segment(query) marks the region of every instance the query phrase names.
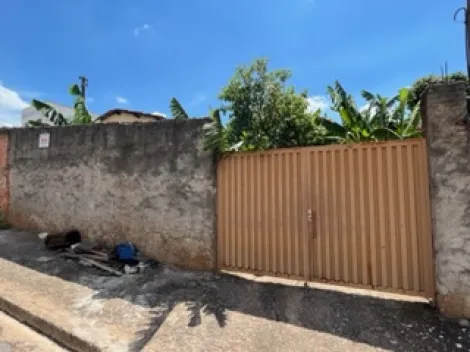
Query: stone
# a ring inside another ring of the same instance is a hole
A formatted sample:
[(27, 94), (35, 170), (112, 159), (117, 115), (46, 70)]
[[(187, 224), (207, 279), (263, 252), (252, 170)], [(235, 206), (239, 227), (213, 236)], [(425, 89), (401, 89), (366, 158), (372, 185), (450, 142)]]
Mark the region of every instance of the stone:
[(465, 319), (460, 319), (459, 322), (460, 326), (465, 327), (469, 327), (470, 325), (470, 324), (469, 320)]

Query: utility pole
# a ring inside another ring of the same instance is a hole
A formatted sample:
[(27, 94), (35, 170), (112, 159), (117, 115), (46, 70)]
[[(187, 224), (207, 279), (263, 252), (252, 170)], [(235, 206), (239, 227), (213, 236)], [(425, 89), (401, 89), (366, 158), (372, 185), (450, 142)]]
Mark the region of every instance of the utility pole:
[(88, 85), (88, 79), (84, 76), (79, 76), (79, 80), (81, 81), (81, 93), (83, 98), (85, 99), (86, 95), (86, 89)]
[[(457, 10), (454, 15), (454, 21), (456, 21), (458, 15), (462, 10), (464, 13), (465, 37), (465, 50), (466, 56), (467, 76), (467, 80), (470, 79), (470, 11), (469, 13), (470, 5), (470, 0), (466, 0), (466, 7), (462, 7)], [(470, 115), (470, 107), (469, 94), (468, 96), (469, 91), (469, 87), (467, 82), (467, 115), (465, 121), (467, 122)]]
[(454, 21), (457, 21), (457, 16), (458, 18), (459, 13), (463, 11), (464, 15), (465, 35), (465, 48), (467, 67), (467, 76), (470, 77), (470, 11), (469, 13), (470, 5), (470, 0), (466, 0), (466, 7), (462, 7), (457, 10), (454, 14)]
[(470, 11), (469, 13), (470, 5), (470, 0), (467, 0), (467, 5), (465, 9), (464, 8), (465, 18), (465, 30), (466, 50), (467, 71), (467, 76), (470, 77)]

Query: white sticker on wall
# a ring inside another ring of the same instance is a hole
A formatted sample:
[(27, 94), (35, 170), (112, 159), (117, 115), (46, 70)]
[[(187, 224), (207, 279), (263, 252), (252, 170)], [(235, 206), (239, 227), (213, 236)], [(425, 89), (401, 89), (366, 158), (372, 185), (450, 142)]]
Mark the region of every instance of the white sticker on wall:
[(50, 133), (41, 133), (39, 136), (39, 148), (48, 148), (50, 144)]

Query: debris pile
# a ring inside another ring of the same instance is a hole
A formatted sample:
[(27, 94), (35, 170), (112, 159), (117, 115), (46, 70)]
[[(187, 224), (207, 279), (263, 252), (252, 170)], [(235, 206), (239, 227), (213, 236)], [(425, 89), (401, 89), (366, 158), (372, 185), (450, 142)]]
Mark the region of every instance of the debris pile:
[(41, 233), (37, 236), (43, 241), (46, 247), (51, 250), (62, 250), (61, 257), (68, 259), (75, 260), (82, 265), (88, 267), (94, 267), (113, 275), (120, 276), (124, 274), (135, 274), (141, 272), (152, 263), (150, 261), (139, 259), (139, 252), (135, 245), (130, 242), (121, 243), (115, 246), (112, 250), (108, 251), (92, 244), (82, 241), (80, 232), (76, 230), (69, 231), (52, 234), (46, 233)]

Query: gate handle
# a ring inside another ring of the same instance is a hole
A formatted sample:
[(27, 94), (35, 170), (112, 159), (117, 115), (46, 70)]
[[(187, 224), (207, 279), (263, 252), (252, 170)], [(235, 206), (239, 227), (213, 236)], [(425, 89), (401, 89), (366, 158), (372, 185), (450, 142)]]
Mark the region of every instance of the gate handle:
[(310, 208), (307, 212), (307, 217), (309, 222), (312, 222), (312, 211)]

